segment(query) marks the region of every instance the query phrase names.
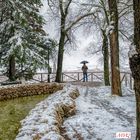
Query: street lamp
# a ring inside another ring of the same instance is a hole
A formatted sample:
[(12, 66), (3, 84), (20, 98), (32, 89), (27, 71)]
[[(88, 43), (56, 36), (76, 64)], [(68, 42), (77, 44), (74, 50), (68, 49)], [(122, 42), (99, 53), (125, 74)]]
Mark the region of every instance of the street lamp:
[(50, 55), (50, 48), (51, 42), (47, 41), (46, 44), (47, 49), (48, 53), (48, 80), (47, 78), (48, 82), (49, 84), (50, 82), (50, 61), (49, 63)]

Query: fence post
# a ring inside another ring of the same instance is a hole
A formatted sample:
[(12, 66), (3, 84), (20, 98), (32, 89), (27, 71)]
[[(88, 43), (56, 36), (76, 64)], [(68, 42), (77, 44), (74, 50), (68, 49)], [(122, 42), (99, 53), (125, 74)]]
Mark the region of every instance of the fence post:
[(78, 82), (79, 80), (79, 72), (77, 73), (78, 75)]
[(91, 72), (91, 80), (93, 83), (93, 72)]

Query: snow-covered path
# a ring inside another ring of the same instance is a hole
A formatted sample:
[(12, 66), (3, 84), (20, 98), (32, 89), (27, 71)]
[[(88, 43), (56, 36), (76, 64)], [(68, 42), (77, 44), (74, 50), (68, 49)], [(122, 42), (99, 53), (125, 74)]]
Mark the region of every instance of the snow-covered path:
[[(135, 130), (136, 126), (135, 125), (136, 121), (135, 108), (136, 110), (134, 92), (126, 87), (123, 87), (123, 97), (113, 96), (111, 95), (111, 91), (110, 87), (99, 86), (95, 87), (89, 87), (87, 82), (86, 84), (88, 85), (84, 86), (75, 85), (73, 86), (70, 84), (65, 86), (63, 90), (57, 92), (51, 95), (46, 99), (38, 104), (37, 104), (35, 108), (31, 110), (27, 117), (23, 120), (21, 122), (22, 127), (20, 128), (19, 133), (16, 138), (16, 140), (58, 140), (100, 140), (116, 140), (116, 133), (119, 132), (131, 132), (130, 140), (135, 140)], [(76, 109), (76, 114), (70, 117), (64, 115), (63, 109), (67, 106), (70, 110), (71, 113), (71, 109)], [(71, 93), (78, 93), (77, 98), (72, 98)], [(78, 95), (80, 91), (80, 97)], [(61, 114), (63, 117), (62, 119)]]
[(76, 115), (69, 118), (64, 121), (63, 128), (65, 130), (63, 135), (64, 135), (66, 139), (75, 140), (116, 140), (116, 133), (119, 132), (131, 132), (131, 140), (135, 140), (135, 100), (133, 91), (130, 90), (126, 88), (123, 88), (123, 97), (113, 96), (112, 97), (110, 87), (94, 87), (94, 88), (79, 86), (80, 96), (76, 100), (77, 107), (77, 111)]

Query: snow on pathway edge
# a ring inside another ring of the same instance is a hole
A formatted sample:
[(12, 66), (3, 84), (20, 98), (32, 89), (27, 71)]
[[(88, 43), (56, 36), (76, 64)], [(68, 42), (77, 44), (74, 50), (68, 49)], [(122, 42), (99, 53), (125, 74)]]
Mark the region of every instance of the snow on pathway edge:
[(76, 107), (74, 99), (76, 99), (79, 95), (78, 89), (71, 85), (66, 85), (63, 90), (57, 92), (53, 94), (47, 98), (43, 101), (36, 105), (36, 107), (30, 111), (29, 115), (23, 120), (21, 122), (21, 129), (19, 130), (19, 134), (17, 135), (16, 140), (32, 140), (37, 139), (44, 140), (48, 139), (53, 140), (63, 140), (64, 138), (60, 135), (60, 131), (59, 129), (61, 125), (63, 122), (64, 117), (67, 117), (73, 115), (76, 109)]

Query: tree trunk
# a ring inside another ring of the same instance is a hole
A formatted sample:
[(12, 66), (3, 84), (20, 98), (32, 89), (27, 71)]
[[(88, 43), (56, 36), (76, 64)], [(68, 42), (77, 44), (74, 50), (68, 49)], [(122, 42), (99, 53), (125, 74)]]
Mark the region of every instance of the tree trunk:
[(134, 79), (134, 87), (136, 99), (136, 114), (137, 112), (136, 117), (137, 122), (136, 126), (137, 124), (136, 131), (137, 131), (136, 134), (136, 140), (140, 140), (140, 53), (138, 57), (134, 56), (128, 60), (130, 60), (130, 66), (132, 73), (132, 75)]
[(15, 81), (15, 56), (13, 55), (12, 54), (9, 58), (9, 80), (11, 81)]
[(61, 31), (59, 45), (58, 57), (57, 68), (56, 77), (55, 81), (60, 83), (61, 81), (62, 70), (63, 62), (64, 47), (65, 41), (65, 35), (66, 37), (65, 30), (65, 17), (61, 17)]
[(137, 113), (136, 117), (137, 121), (137, 125), (136, 140), (140, 140), (140, 1), (138, 0), (133, 0), (134, 14), (134, 44), (136, 48), (136, 52), (138, 52), (129, 59), (130, 61), (130, 68), (132, 72), (132, 75), (134, 79), (134, 85), (136, 100), (136, 113)]
[(116, 0), (108, 0), (109, 4), (109, 8), (111, 17), (111, 21), (113, 21), (113, 24), (112, 24), (114, 28), (110, 34), (110, 39), (111, 61), (111, 84), (112, 94), (122, 96), (121, 88), (120, 75), (119, 58), (119, 49), (118, 32), (118, 13), (117, 4)]
[(109, 58), (108, 45), (108, 40), (107, 35), (106, 35), (104, 30), (102, 30), (103, 38), (103, 44), (102, 48), (103, 50), (104, 64), (104, 80), (105, 86), (109, 86), (110, 85), (109, 74)]

